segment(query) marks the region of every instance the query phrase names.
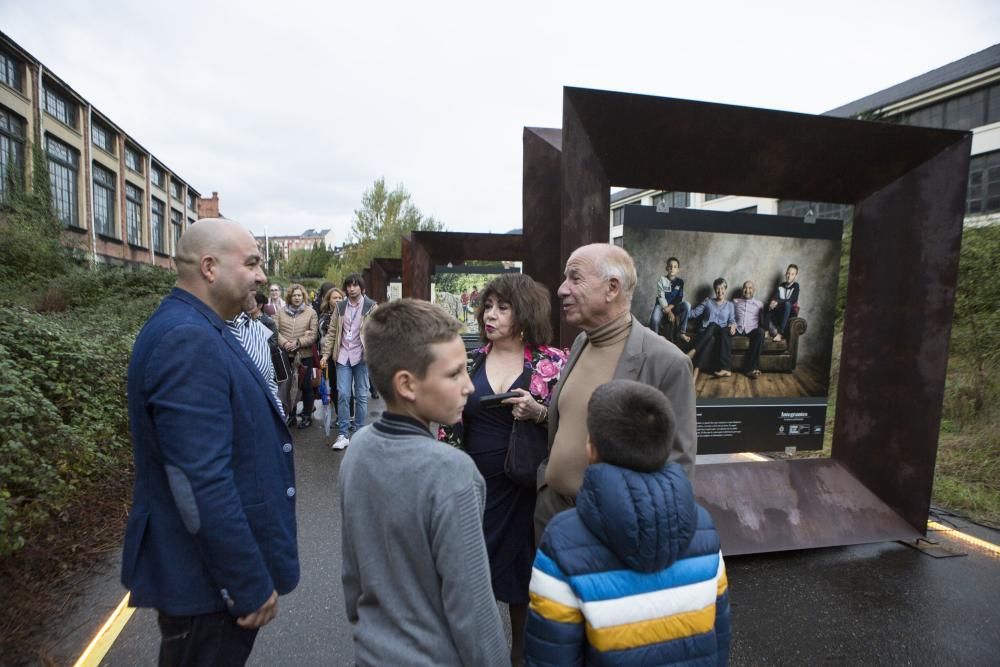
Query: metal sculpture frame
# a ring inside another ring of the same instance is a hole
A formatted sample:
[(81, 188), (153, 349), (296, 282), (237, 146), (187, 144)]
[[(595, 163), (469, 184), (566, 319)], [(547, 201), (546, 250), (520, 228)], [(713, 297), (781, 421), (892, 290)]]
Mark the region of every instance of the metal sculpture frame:
[(374, 258), (367, 270), (368, 274), (366, 278), (368, 285), (369, 296), (381, 304), (387, 300), (387, 290), (392, 277), (402, 276), (402, 260), (398, 258)]
[[(944, 390), (972, 133), (922, 128), (577, 88), (564, 88), (560, 161), (559, 269), (576, 246), (608, 240), (611, 185), (684, 191), (729, 193), (797, 200), (852, 203), (855, 211), (832, 456), (828, 459), (735, 463), (698, 466), (694, 480), (698, 498), (713, 514), (728, 555), (914, 538), (926, 533)], [(525, 237), (541, 237), (526, 209), (544, 196), (525, 187)], [(525, 149), (525, 168), (551, 169), (552, 157)], [(539, 276), (551, 268), (548, 254), (537, 259)], [(563, 342), (571, 331), (562, 323)]]
[(431, 296), (431, 282), (435, 265), (460, 264), (468, 260), (516, 260), (522, 257), (524, 252), (523, 236), (519, 234), (502, 234), (414, 231), (402, 239), (402, 256), (403, 296), (428, 300)]

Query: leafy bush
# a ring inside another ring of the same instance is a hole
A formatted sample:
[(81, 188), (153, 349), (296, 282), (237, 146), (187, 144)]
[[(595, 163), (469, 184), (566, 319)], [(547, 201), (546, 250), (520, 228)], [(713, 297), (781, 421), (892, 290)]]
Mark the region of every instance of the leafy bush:
[[(53, 292), (61, 294), (69, 308), (61, 313), (37, 313), (20, 304), (0, 306), (0, 403), (5, 407), (0, 413), (0, 557), (19, 550), (27, 536), (64, 508), (81, 488), (110, 476), (127, 475), (131, 464), (125, 397), (127, 358), (139, 328), (169, 289), (173, 277), (166, 271), (152, 269), (140, 271), (72, 269), (55, 279), (44, 293), (49, 303)], [(10, 285), (5, 293), (26, 294)]]
[(995, 295), (986, 286), (991, 284), (996, 260), (1000, 255), (1000, 226), (965, 229), (963, 236), (954, 316), (950, 341), (951, 349), (944, 407), (944, 417), (958, 427), (989, 421), (995, 417), (1000, 396), (1000, 383), (997, 379), (995, 371), (1000, 360), (1000, 310), (996, 305)]
[(18, 179), (14, 177), (16, 170), (7, 170), (6, 195), (0, 213), (0, 279), (22, 281), (34, 277), (43, 277), (59, 274), (70, 266), (69, 251), (60, 244), (61, 225), (52, 210), (47, 161), (36, 143), (32, 143), (30, 150), (34, 162), (32, 184), (30, 191), (24, 189)]

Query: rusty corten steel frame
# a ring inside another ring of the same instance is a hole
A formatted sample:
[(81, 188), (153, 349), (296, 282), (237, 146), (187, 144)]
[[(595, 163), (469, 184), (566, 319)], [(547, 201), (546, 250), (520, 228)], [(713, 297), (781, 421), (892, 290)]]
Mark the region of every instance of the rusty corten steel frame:
[(608, 241), (609, 189), (611, 185), (684, 191), (727, 193), (854, 205), (853, 233), (832, 459), (699, 465), (694, 479), (699, 500), (711, 511), (720, 530), (725, 553), (736, 554), (914, 538), (925, 533), (933, 480), (954, 302), (972, 133), (931, 129), (567, 87), (564, 91), (561, 173), (560, 264), (579, 244)]
[[(554, 332), (560, 332), (560, 306), (556, 291), (562, 280), (563, 264), (560, 260), (560, 226), (561, 130), (550, 128), (523, 128), (522, 234), (524, 238), (523, 271), (549, 289), (551, 302), (551, 319)], [(570, 341), (560, 340), (560, 344), (567, 348)]]
[(361, 276), (364, 281), (365, 285), (365, 291), (371, 299), (372, 273), (370, 267), (362, 268)]
[(523, 254), (523, 237), (519, 234), (502, 234), (414, 231), (403, 239), (402, 254), (403, 296), (429, 300), (431, 295), (431, 279), (436, 265), (443, 265), (449, 262), (459, 264), (469, 260), (519, 260)]
[(366, 270), (369, 276), (368, 281), (368, 296), (379, 303), (385, 302), (388, 297), (387, 291), (392, 278), (402, 276), (402, 260), (398, 258), (374, 258)]

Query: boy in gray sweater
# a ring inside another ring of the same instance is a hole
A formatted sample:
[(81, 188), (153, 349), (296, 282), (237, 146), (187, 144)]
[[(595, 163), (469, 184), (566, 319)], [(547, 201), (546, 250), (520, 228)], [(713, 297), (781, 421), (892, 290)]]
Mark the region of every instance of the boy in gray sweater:
[(356, 659), (358, 665), (509, 665), (509, 654), (493, 592), (482, 526), (486, 486), (470, 456), (436, 441), (429, 429), (430, 422), (457, 423), (473, 386), (466, 371), (466, 351), (458, 334), (462, 325), (437, 305), (403, 298), (374, 310), (362, 333), (372, 382), (385, 399), (387, 409), (379, 420), (356, 434), (340, 468), (342, 527), (342, 579), (347, 615), (354, 628)]

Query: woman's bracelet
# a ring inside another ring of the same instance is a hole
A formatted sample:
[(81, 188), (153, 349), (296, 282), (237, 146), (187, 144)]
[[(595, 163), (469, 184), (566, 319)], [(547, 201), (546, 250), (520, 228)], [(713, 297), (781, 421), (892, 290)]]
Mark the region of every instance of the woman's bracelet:
[(540, 416), (535, 419), (535, 423), (539, 424), (543, 423), (547, 420), (548, 414), (548, 408), (542, 404), (542, 411), (540, 414)]

